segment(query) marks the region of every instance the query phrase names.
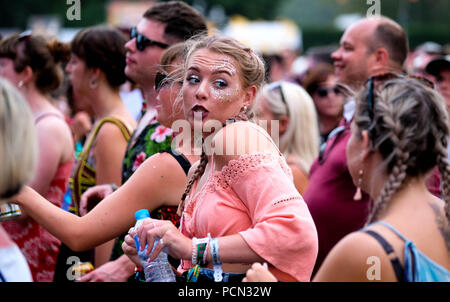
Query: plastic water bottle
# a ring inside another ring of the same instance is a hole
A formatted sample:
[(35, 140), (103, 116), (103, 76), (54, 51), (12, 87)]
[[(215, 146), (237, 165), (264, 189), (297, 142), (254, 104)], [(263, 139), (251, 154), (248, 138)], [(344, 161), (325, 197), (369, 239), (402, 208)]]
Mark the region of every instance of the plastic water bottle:
[[(150, 262), (148, 261), (151, 255), (145, 255), (149, 245), (146, 245), (144, 250), (139, 250), (140, 245), (138, 236), (136, 234), (134, 238), (140, 261), (144, 269), (144, 271), (146, 282), (175, 282), (176, 280), (175, 275), (168, 260), (168, 256), (166, 252), (162, 251), (160, 253), (154, 261)], [(140, 210), (135, 213), (135, 217), (137, 221), (135, 226), (135, 230), (137, 231), (145, 219), (150, 218), (149, 211), (145, 209), (144, 210)], [(152, 253), (159, 242), (159, 238), (155, 238), (154, 244), (152, 248)]]

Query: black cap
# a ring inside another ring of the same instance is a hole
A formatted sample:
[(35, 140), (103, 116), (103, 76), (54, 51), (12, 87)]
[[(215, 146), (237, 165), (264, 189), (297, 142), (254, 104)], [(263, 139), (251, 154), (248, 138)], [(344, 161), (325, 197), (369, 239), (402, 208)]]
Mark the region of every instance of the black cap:
[(427, 66), (426, 65), (426, 70), (429, 74), (434, 75), (438, 75), (442, 70), (446, 69), (450, 69), (450, 54), (446, 56), (438, 57), (429, 62)]

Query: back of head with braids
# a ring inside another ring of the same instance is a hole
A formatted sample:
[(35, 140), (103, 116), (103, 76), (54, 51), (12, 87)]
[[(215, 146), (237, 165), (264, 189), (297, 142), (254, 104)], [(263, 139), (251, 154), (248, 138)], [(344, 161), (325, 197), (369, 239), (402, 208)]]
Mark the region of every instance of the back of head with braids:
[[(237, 73), (241, 80), (242, 88), (246, 89), (249, 87), (254, 86), (259, 90), (264, 83), (265, 67), (262, 59), (250, 48), (244, 45), (232, 38), (217, 35), (207, 36), (199, 35), (187, 41), (187, 52), (184, 61), (184, 72), (187, 72), (188, 68), (189, 60), (195, 52), (202, 49), (207, 49), (225, 55), (229, 56), (235, 60), (237, 64)], [(203, 175), (208, 161), (208, 157), (203, 149), (200, 162), (192, 176), (189, 180), (182, 198), (177, 214), (181, 216), (184, 207), (184, 203), (196, 180)], [(224, 126), (230, 122), (246, 120), (251, 116), (247, 115), (248, 112), (240, 112), (237, 116), (229, 117), (229, 121), (222, 126)]]
[(373, 105), (373, 119), (369, 111), (368, 102), (369, 89), (364, 89), (358, 97), (358, 103), (355, 115), (355, 124), (360, 133), (364, 130), (368, 131), (373, 150), (380, 153), (385, 162), (388, 178), (375, 202), (374, 207), (369, 218), (369, 223), (375, 221), (392, 197), (404, 184), (408, 178), (425, 175), (437, 165), (442, 176), (444, 197), (446, 203), (445, 210), (448, 221), (450, 221), (450, 168), (447, 158), (447, 149), (449, 133), (449, 120), (443, 99), (437, 92), (425, 86), (416, 79), (403, 78), (387, 82), (379, 89), (374, 92)]

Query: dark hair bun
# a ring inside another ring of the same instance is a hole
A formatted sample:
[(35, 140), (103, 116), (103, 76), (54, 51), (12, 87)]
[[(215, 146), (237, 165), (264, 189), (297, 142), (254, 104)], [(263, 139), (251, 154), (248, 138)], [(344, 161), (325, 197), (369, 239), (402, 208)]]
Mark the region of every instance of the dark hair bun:
[(61, 42), (57, 40), (54, 40), (49, 42), (47, 46), (48, 46), (49, 50), (53, 57), (55, 63), (64, 62), (68, 62), (70, 58), (70, 46), (66, 43)]

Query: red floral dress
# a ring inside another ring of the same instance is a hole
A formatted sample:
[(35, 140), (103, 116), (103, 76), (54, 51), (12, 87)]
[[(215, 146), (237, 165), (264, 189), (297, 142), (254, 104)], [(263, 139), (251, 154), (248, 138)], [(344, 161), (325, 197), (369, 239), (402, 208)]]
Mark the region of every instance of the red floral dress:
[[(17, 245), (26, 259), (33, 277), (33, 281), (38, 282), (49, 282), (53, 281), (54, 272), (61, 242), (30, 217), (23, 220), (13, 220), (1, 223), (2, 225), (11, 238)], [(56, 205), (60, 208), (64, 194), (67, 189), (68, 181), (72, 171), (73, 165), (73, 160), (63, 165), (59, 166), (54, 178), (51, 183), (48, 191), (44, 198)]]

